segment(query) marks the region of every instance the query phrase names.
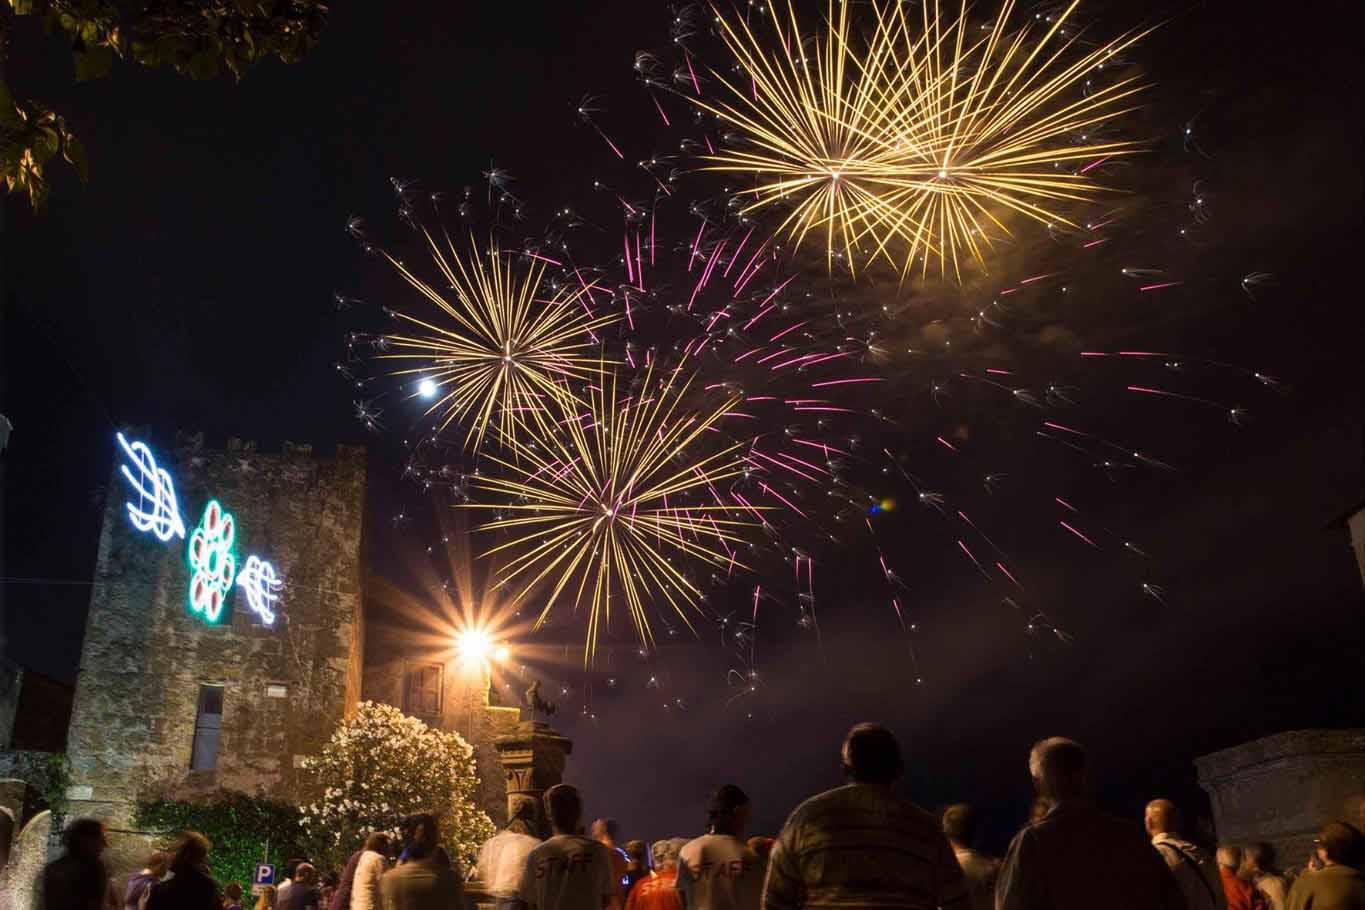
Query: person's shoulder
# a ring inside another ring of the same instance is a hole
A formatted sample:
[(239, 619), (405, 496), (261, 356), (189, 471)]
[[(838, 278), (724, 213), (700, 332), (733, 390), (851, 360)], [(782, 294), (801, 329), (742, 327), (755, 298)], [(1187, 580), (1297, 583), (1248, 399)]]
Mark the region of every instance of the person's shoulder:
[(694, 856), (707, 848), (710, 844), (715, 836), (708, 833), (688, 840), (680, 849), (680, 855)]
[(805, 821), (846, 805), (854, 799), (856, 789), (851, 785), (844, 785), (812, 795), (800, 803), (793, 809), (789, 817), (789, 822)]

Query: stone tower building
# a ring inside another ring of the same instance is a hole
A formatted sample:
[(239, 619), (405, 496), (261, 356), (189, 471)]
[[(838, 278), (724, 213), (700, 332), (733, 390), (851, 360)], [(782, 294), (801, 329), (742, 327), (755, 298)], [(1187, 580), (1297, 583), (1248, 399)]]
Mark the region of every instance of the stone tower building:
[[(226, 451), (206, 451), (200, 438), (182, 440), (173, 451), (152, 451), (173, 482), (185, 536), (162, 541), (131, 523), (125, 502), (138, 502), (116, 465), (101, 534), (68, 740), (71, 767), (70, 814), (102, 817), (113, 831), (134, 834), (133, 804), (148, 797), (191, 798), (222, 788), (287, 798), (292, 796), (299, 758), (316, 751), (359, 698), (362, 672), (361, 549), (367, 465), (363, 449), (339, 447), (334, 457), (315, 457), (309, 447), (287, 445), (281, 454), (262, 454), (231, 440)], [(214, 500), (234, 522), (235, 573), (254, 555), (271, 563), (284, 582), (269, 625), (238, 585), (230, 588), (216, 621), (207, 621), (208, 609), (195, 611), (189, 560), (196, 530)], [(144, 849), (138, 838), (114, 838), (127, 852)], [(115, 856), (114, 866), (125, 866), (131, 856)]]
[[(145, 449), (126, 437), (111, 475), (66, 743), (71, 772), (65, 816), (104, 819), (112, 838), (106, 859), (116, 876), (137, 868), (156, 836), (137, 829), (136, 806), (155, 799), (196, 800), (226, 789), (296, 803), (307, 797), (298, 771), (303, 758), (317, 753), (361, 698), (391, 704), (439, 729), (458, 733), (474, 747), (482, 806), (497, 825), (505, 824), (509, 799), (533, 799), (560, 778), (571, 743), (542, 725), (519, 724), (520, 709), (490, 704), (490, 667), (486, 661), (462, 659), (456, 652), (453, 627), (416, 637), (401, 621), (370, 604), (373, 622), (367, 622), (362, 552), (367, 470), (364, 449), (340, 446), (332, 456), (315, 456), (310, 447), (285, 444), (283, 452), (266, 454), (232, 439), (225, 450), (207, 450), (200, 435)], [(7, 775), (18, 753), (0, 752), (0, 784)], [(265, 562), (283, 585), (266, 586)], [(0, 677), (16, 690), (20, 673)]]

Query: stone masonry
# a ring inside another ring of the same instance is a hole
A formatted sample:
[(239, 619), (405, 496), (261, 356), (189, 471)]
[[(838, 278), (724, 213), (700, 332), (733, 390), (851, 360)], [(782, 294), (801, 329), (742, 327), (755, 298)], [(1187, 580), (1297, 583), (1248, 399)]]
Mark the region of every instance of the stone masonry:
[[(363, 449), (339, 446), (334, 458), (315, 457), (309, 447), (285, 445), (283, 453), (265, 454), (231, 440), (226, 451), (209, 451), (196, 438), (154, 453), (174, 479), (187, 539), (164, 543), (131, 527), (125, 513), (126, 485), (116, 469), (111, 478), (69, 734), (68, 751), (71, 763), (70, 815), (103, 817), (114, 831), (132, 834), (134, 802), (155, 797), (190, 798), (220, 789), (293, 798), (299, 757), (315, 752), (359, 698), (363, 639), (360, 559), (367, 465)], [(235, 587), (221, 621), (211, 625), (188, 608), (187, 544), (210, 499), (216, 499), (235, 517), (238, 569), (252, 553), (271, 561), (285, 581), (275, 625), (266, 627), (247, 607), (243, 592)], [(216, 770), (190, 770), (200, 685), (223, 686), (220, 742)]]
[(1355, 824), (1360, 820), (1361, 798), (1365, 791), (1365, 729), (1311, 730), (1283, 732), (1196, 759), (1200, 785), (1210, 794), (1219, 841), (1240, 844), (1266, 840), (1274, 845), (1284, 866), (1304, 863), (1312, 848), (1312, 837), (1325, 821), (1342, 820)]
[[(490, 704), (490, 671), (486, 663), (471, 664), (454, 653), (453, 643), (437, 643), (409, 629), (376, 619), (368, 625), (362, 698), (392, 705), (442, 730), (457, 733), (473, 746), (481, 790), (481, 804), (497, 827), (505, 826), (507, 801), (503, 765), (494, 742), (500, 737), (516, 730), (521, 709)], [(423, 667), (439, 668), (440, 690), (435, 714), (428, 714), (409, 703), (404, 687), (413, 672)]]

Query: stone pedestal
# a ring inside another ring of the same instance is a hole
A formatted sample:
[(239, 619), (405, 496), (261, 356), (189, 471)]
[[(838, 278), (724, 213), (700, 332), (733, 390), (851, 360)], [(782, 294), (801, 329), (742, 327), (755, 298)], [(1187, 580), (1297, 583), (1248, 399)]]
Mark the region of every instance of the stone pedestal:
[(500, 756), (506, 782), (507, 816), (511, 818), (522, 803), (530, 802), (534, 810), (538, 837), (546, 838), (550, 835), (549, 825), (544, 813), (542, 797), (545, 790), (562, 782), (566, 757), (572, 752), (572, 741), (562, 736), (546, 723), (534, 722), (520, 722), (513, 733), (495, 738), (494, 744)]
[(1219, 841), (1237, 844), (1264, 841), (1275, 846), (1281, 864), (1287, 866), (1304, 862), (1312, 848), (1312, 837), (1325, 821), (1340, 820), (1359, 825), (1362, 821), (1362, 796), (1365, 792), (1365, 729), (1292, 731), (1266, 737), (1196, 759), (1200, 784), (1210, 796)]

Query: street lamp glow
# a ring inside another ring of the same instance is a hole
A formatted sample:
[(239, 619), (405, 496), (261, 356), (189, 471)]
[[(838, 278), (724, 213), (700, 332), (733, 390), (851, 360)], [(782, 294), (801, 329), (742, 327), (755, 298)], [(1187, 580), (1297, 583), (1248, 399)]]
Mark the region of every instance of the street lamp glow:
[(421, 396), (425, 398), (431, 398), (436, 394), (437, 388), (436, 384), (431, 378), (423, 378), (418, 385), (418, 391)]
[(457, 650), (462, 660), (472, 663), (476, 661), (484, 660), (488, 658), (493, 649), (493, 644), (488, 634), (480, 629), (470, 629), (459, 633), (456, 640)]

